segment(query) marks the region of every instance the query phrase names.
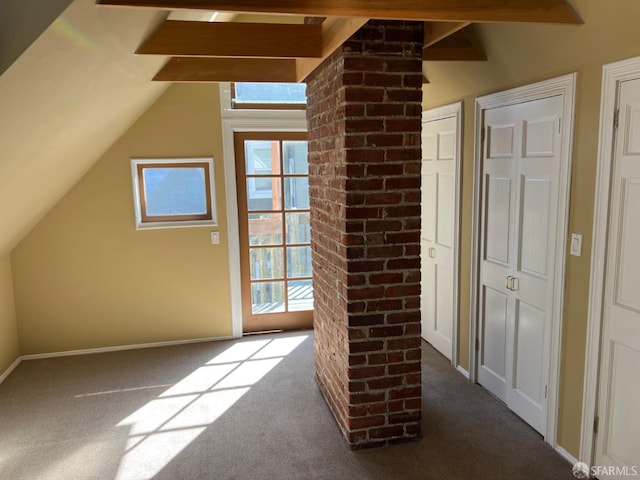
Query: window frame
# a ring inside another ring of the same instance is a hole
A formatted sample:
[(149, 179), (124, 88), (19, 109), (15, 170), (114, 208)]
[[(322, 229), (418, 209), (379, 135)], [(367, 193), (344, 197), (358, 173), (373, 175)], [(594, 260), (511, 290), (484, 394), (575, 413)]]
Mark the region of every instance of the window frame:
[(234, 110), (294, 110), (305, 111), (307, 105), (306, 101), (297, 103), (293, 102), (238, 102), (236, 99), (236, 83), (243, 83), (241, 82), (230, 82), (230, 98), (231, 108)]
[[(133, 189), (133, 198), (136, 230), (153, 229), (217, 226), (217, 211), (215, 197), (214, 157), (189, 157), (187, 158), (131, 158), (131, 170)], [(206, 212), (202, 214), (156, 215), (148, 215), (146, 211), (146, 200), (144, 186), (144, 171), (156, 168), (203, 168), (205, 176), (204, 182), (205, 192)]]

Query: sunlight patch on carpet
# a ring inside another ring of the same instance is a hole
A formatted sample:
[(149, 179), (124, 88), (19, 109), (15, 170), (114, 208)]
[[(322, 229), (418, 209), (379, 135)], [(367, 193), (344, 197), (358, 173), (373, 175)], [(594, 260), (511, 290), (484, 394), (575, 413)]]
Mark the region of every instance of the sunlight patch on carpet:
[(129, 438), (115, 480), (150, 480), (183, 451), (199, 436), (248, 392), (288, 355), (310, 336), (302, 335), (284, 338), (250, 340), (237, 342), (123, 420), (116, 426), (129, 428)]

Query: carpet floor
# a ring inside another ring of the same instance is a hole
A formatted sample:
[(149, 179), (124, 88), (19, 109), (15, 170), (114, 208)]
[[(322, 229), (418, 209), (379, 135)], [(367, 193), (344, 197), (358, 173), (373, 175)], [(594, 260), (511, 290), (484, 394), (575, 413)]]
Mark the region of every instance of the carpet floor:
[(350, 451), (314, 382), (313, 332), (293, 332), (260, 336), (251, 336), (238, 340), (25, 361), (0, 385), (0, 479), (7, 480), (218, 480), (279, 480), (292, 479), (363, 480), (572, 479), (571, 466), (542, 441), (542, 437), (479, 386), (471, 384), (428, 344), (423, 343), (423, 438), (416, 442), (368, 450)]

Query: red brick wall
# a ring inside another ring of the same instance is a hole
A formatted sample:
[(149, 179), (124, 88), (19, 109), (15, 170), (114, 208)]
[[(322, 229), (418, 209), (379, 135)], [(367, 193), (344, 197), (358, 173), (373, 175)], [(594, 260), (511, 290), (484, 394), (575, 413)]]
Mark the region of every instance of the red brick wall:
[(420, 144), (422, 84), (422, 24), (415, 22), (370, 21), (307, 79), (311, 213), (315, 306), (314, 326), (317, 381), (349, 444), (355, 448), (409, 440), (420, 436), (421, 399), (420, 334)]

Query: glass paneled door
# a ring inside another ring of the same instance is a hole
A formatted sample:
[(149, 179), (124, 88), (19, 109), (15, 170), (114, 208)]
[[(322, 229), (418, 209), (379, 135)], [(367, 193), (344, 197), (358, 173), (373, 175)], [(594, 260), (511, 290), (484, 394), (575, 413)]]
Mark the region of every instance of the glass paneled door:
[(235, 133), (235, 143), (238, 201), (241, 263), (243, 316), (243, 328), (245, 332), (285, 329), (307, 328), (312, 326), (313, 297), (310, 234), (310, 216), (307, 148), (306, 133), (258, 132)]

